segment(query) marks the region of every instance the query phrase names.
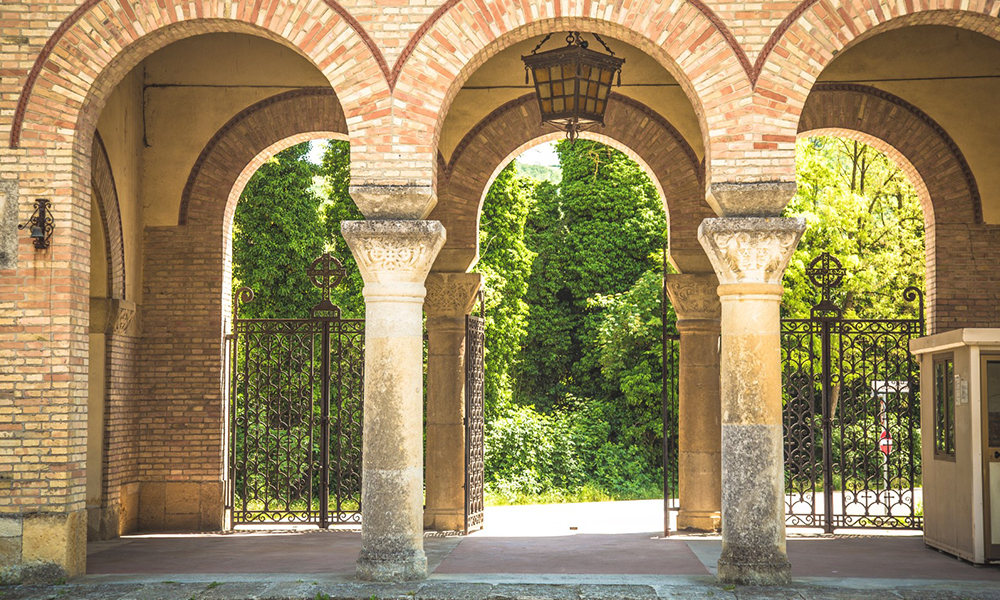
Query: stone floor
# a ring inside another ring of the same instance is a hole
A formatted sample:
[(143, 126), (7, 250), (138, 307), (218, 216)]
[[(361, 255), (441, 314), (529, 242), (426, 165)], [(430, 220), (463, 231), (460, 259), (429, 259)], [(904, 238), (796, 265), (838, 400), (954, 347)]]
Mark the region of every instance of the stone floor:
[(790, 529), (788, 548), (795, 585), (786, 589), (738, 589), (717, 584), (713, 576), (722, 541), (716, 536), (675, 535), (665, 539), (656, 529), (662, 522), (662, 504), (658, 501), (490, 508), (486, 516), (487, 528), (467, 537), (426, 537), (430, 577), (427, 582), (397, 586), (363, 585), (354, 581), (354, 562), (361, 547), (358, 531), (276, 530), (197, 535), (142, 535), (89, 545), (88, 575), (63, 586), (0, 588), (0, 598), (180, 598), (365, 598), (407, 597), (476, 600), (515, 598), (559, 599), (606, 598), (1000, 598), (1000, 566), (976, 567), (925, 547), (920, 536), (911, 532), (892, 532), (876, 535), (852, 533), (830, 536)]

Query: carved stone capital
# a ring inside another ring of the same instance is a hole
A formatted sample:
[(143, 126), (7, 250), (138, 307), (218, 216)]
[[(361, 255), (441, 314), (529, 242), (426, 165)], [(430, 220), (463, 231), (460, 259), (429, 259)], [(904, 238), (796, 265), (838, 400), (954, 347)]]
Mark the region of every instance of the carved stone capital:
[(705, 219), (699, 227), (698, 236), (718, 276), (720, 285), (750, 284), (780, 285), (783, 273), (806, 226), (805, 220), (801, 218), (767, 218), (742, 217)]
[(481, 284), (481, 275), (477, 273), (447, 273), (433, 272), (428, 275), (425, 284), (427, 293), (424, 303), (424, 310), (428, 317), (463, 317), (469, 314), (475, 304), (476, 296)]
[(138, 306), (132, 302), (120, 299), (96, 298), (90, 298), (90, 333), (115, 334), (130, 337), (136, 337), (140, 335)]
[(666, 276), (666, 290), (679, 322), (695, 320), (702, 321), (717, 321), (721, 319), (721, 304), (717, 290), (719, 283), (718, 278), (712, 273), (705, 274), (671, 274)]
[(779, 215), (795, 193), (796, 182), (773, 181), (769, 182), (720, 182), (710, 184), (707, 201), (720, 214), (725, 217), (766, 217)]
[(445, 241), (446, 235), (443, 225), (437, 221), (399, 220), (367, 220), (363, 221), (347, 221), (342, 224), (342, 233), (356, 260), (365, 283), (364, 295), (368, 298), (378, 296), (423, 297), (425, 280), (438, 253)]
[(430, 214), (437, 202), (436, 193), (432, 187), (423, 185), (394, 185), (364, 184), (349, 186), (349, 193), (361, 212), (369, 219), (423, 219)]

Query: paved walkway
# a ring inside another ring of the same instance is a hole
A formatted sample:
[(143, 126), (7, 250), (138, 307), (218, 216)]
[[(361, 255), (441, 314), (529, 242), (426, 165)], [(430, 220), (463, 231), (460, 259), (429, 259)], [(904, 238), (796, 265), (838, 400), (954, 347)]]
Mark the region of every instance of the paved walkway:
[(88, 575), (65, 586), (42, 588), (0, 588), (0, 599), (58, 597), (143, 599), (147, 598), (325, 598), (415, 597), (478, 600), (526, 598), (573, 600), (592, 597), (635, 598), (673, 597), (880, 598), (1000, 598), (1000, 567), (975, 567), (925, 547), (918, 532), (897, 532), (881, 535), (818, 535), (790, 529), (788, 547), (795, 585), (785, 590), (737, 589), (716, 584), (713, 576), (722, 544), (718, 536), (661, 536), (662, 503), (658, 501), (489, 508), (486, 517), (487, 529), (466, 537), (426, 537), (425, 544), (431, 574), (428, 582), (399, 586), (361, 585), (354, 581), (354, 564), (362, 543), (358, 531), (323, 531), (247, 532), (195, 535), (142, 535), (89, 545)]

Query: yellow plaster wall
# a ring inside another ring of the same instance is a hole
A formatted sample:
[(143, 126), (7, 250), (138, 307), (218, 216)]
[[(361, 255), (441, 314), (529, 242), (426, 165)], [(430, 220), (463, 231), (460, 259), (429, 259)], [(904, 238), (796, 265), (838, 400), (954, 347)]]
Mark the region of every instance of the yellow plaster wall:
[[(126, 299), (141, 304), (141, 273), (142, 265), (141, 252), (143, 223), (142, 204), (140, 200), (143, 151), (142, 83), (141, 70), (137, 69), (128, 74), (110, 96), (98, 122), (98, 129), (108, 154), (118, 196), (124, 242), (126, 282)], [(92, 254), (92, 262), (98, 260), (97, 254)], [(102, 292), (97, 296), (106, 297), (106, 293)], [(95, 213), (95, 219), (99, 220), (99, 213)]]
[(176, 225), (184, 185), (199, 154), (218, 129), (239, 112), (253, 103), (282, 92), (297, 88), (329, 85), (322, 73), (309, 61), (294, 51), (279, 44), (254, 36), (234, 34), (210, 34), (186, 39), (171, 45), (148, 57), (140, 67), (144, 72), (145, 141), (142, 181), (142, 195), (146, 226)]
[(845, 51), (832, 62), (822, 74), (819, 81), (859, 83), (879, 88), (903, 98), (923, 110), (948, 131), (963, 153), (975, 175), (982, 198), (984, 218), (987, 223), (1000, 223), (1000, 121), (997, 117), (997, 100), (1000, 96), (1000, 43), (978, 33), (942, 26), (921, 26), (901, 29), (880, 34)]
[[(511, 46), (490, 59), (475, 71), (455, 97), (441, 131), (439, 149), (446, 161), (450, 159), (455, 148), (468, 131), (503, 103), (535, 91), (532, 84), (525, 85), (525, 72), (521, 56), (529, 54), (542, 38), (541, 36)], [(685, 138), (700, 158), (704, 155), (703, 142), (698, 121), (690, 102), (677, 82), (657, 61), (638, 49), (619, 40), (604, 38), (615, 53), (625, 59), (622, 74), (622, 87), (613, 87), (614, 91), (630, 97), (650, 107), (666, 118)], [(540, 51), (558, 48), (565, 43), (560, 35), (553, 35)], [(603, 50), (588, 34), (586, 39), (598, 49)]]

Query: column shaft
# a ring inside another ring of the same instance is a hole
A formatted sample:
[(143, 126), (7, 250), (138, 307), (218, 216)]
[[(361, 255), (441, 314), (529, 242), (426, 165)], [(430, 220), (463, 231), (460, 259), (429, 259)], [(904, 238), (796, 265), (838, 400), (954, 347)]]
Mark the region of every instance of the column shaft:
[(787, 560), (785, 540), (783, 455), (781, 411), (780, 322), (781, 276), (805, 228), (805, 220), (776, 218), (722, 218), (705, 220), (699, 229), (699, 239), (706, 250), (720, 280), (719, 293), (722, 305), (721, 382), (722, 416), (722, 520), (723, 548), (718, 567), (718, 578), (723, 582), (750, 585), (776, 585), (790, 582), (790, 565)]
[(474, 304), (480, 283), (480, 275), (473, 273), (431, 273), (426, 282), (427, 292), (424, 308), (426, 315), (428, 363), (427, 374), (426, 490), (423, 528), (436, 531), (462, 531), (465, 527), (465, 377), (466, 317)]
[(718, 279), (714, 274), (667, 275), (667, 290), (676, 314), (680, 343), (678, 423), (678, 438), (679, 500), (678, 529), (710, 531), (719, 529), (721, 517), (721, 420), (719, 355), (720, 305), (717, 293)]
[(422, 348), (422, 310), (425, 293), (424, 280), (445, 239), (444, 229), (438, 221), (355, 221), (343, 223), (342, 232), (356, 259), (365, 282), (366, 317), (362, 486), (362, 546), (357, 565), (358, 577), (365, 580), (394, 581), (426, 578), (426, 559), (423, 548)]

